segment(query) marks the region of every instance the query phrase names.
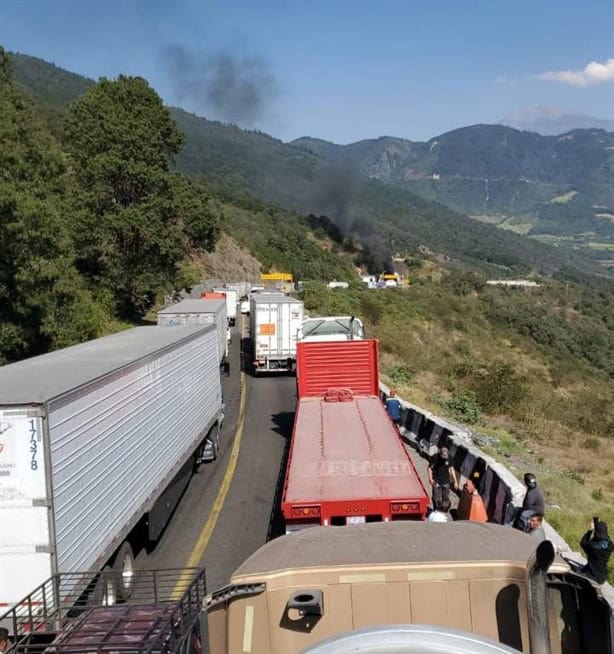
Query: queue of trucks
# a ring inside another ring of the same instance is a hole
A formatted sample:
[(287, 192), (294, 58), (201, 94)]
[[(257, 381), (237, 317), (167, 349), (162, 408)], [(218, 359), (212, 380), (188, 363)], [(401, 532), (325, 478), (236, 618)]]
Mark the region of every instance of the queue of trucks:
[(296, 372), (297, 405), (280, 503), (287, 534), (260, 548), (235, 571), (228, 585), (207, 595), (203, 569), (136, 571), (132, 546), (135, 535), (156, 542), (197, 465), (216, 458), (224, 412), (220, 374), (226, 343), (228, 296), (185, 300), (158, 312), (158, 327), (140, 327), (0, 368), (0, 608), (0, 623), (16, 641), (15, 654), (236, 654), (341, 654), (347, 652), (448, 652), (556, 654), (611, 652), (614, 635), (610, 608), (588, 580), (572, 573), (547, 541), (537, 548), (530, 536), (501, 526), (475, 523), (425, 524), (429, 496), (379, 396), (378, 341), (366, 338), (359, 318), (348, 316), (305, 318), (301, 302), (278, 293), (256, 292), (249, 298), (253, 372)]

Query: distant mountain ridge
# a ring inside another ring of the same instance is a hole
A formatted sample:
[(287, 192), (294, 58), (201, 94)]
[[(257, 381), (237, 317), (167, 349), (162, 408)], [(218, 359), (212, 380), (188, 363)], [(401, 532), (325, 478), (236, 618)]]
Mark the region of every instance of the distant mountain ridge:
[(400, 181), (449, 177), (488, 178), (517, 177), (552, 184), (583, 184), (591, 180), (610, 182), (605, 176), (613, 170), (607, 166), (613, 163), (614, 134), (601, 130), (576, 130), (557, 137), (522, 132), (502, 125), (475, 125), (451, 131), (424, 142), (417, 142), (386, 136), (345, 145), (339, 145), (308, 137), (298, 138), (289, 144), (327, 159), (355, 166), (366, 176), (387, 181)]
[(58, 67), (39, 58), (19, 53), (12, 53), (13, 78), (38, 101), (56, 107), (63, 107), (78, 97), (89, 87), (95, 84), (95, 81), (77, 74)]
[(501, 125), (476, 125), (451, 131), (423, 143), (390, 137), (366, 140), (346, 145), (338, 145), (307, 137), (292, 141), (291, 145), (322, 158), (350, 167), (366, 177), (405, 188), (427, 199), (442, 203), (454, 210), (474, 215), (484, 214), (526, 225), (525, 231), (565, 235), (593, 232), (606, 238), (614, 238), (614, 222), (610, 217), (614, 212), (614, 133), (598, 129), (574, 130), (560, 136), (543, 136), (534, 132), (523, 132)]
[(519, 130), (536, 132), (542, 135), (559, 135), (577, 129), (603, 129), (610, 132), (614, 132), (614, 120), (600, 118), (574, 113), (566, 113), (558, 109), (550, 107), (537, 106), (520, 110), (507, 115), (499, 123)]

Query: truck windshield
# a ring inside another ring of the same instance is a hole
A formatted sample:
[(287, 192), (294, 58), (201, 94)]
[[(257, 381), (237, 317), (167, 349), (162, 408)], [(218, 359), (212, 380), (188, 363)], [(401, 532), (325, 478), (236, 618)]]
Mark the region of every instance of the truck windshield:
[(354, 336), (360, 338), (364, 337), (362, 325), (359, 320), (354, 320), (352, 330), (350, 326), (351, 318), (337, 318), (332, 320), (320, 319), (315, 319), (304, 322), (302, 327), (303, 337), (324, 335), (343, 334), (349, 334), (352, 332)]

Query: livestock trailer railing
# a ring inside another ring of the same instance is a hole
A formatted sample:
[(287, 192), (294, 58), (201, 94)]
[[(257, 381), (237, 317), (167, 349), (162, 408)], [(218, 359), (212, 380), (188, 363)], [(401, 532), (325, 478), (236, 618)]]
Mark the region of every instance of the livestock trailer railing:
[(200, 568), (135, 571), (130, 600), (119, 603), (112, 590), (118, 586), (115, 576), (122, 573), (108, 568), (102, 572), (64, 573), (55, 575), (47, 580), (0, 618), (0, 622), (9, 630), (14, 646), (10, 651), (19, 654), (198, 654), (207, 638), (203, 628), (202, 607), (206, 592), (205, 571)]

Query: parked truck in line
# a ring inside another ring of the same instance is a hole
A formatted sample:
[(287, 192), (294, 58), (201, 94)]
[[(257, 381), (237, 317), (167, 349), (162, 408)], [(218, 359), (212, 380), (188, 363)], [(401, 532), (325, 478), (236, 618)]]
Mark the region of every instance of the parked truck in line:
[(0, 607), (12, 605), (51, 575), (62, 572), (111, 569), (120, 571), (118, 587), (108, 591), (118, 599), (130, 596), (134, 565), (132, 544), (135, 539), (155, 541), (161, 533), (199, 461), (216, 457), (223, 414), (216, 325), (190, 325), (169, 329), (161, 327), (140, 327), (1, 367), (0, 370)]
[(378, 344), (375, 339), (337, 342), (299, 342), (297, 348), (297, 379), (298, 397), (281, 506), (287, 533), (313, 525), (336, 526), (381, 521), (424, 520), (428, 506), (428, 496), (412, 460), (405, 448), (379, 397)]
[(172, 327), (180, 325), (203, 325), (214, 324), (216, 328), (218, 347), (218, 360), (221, 365), (228, 355), (228, 330), (226, 312), (226, 300), (224, 296), (206, 299), (186, 299), (160, 310), (157, 315), (157, 325), (164, 327)]
[(217, 287), (213, 289), (216, 292), (222, 293), (225, 297), (227, 309), (227, 318), (229, 326), (235, 326), (237, 314), (238, 294), (236, 290), (226, 287)]
[(296, 349), (298, 332), (303, 319), (303, 302), (279, 293), (268, 293), (261, 292), (250, 294), (250, 333), (252, 349), (252, 361), (254, 373), (281, 371), (294, 372), (296, 364)]
[(298, 340), (303, 342), (322, 341), (340, 341), (360, 339), (364, 339), (365, 335), (363, 323), (360, 319), (353, 316), (324, 316), (305, 319), (302, 323), (299, 331)]

